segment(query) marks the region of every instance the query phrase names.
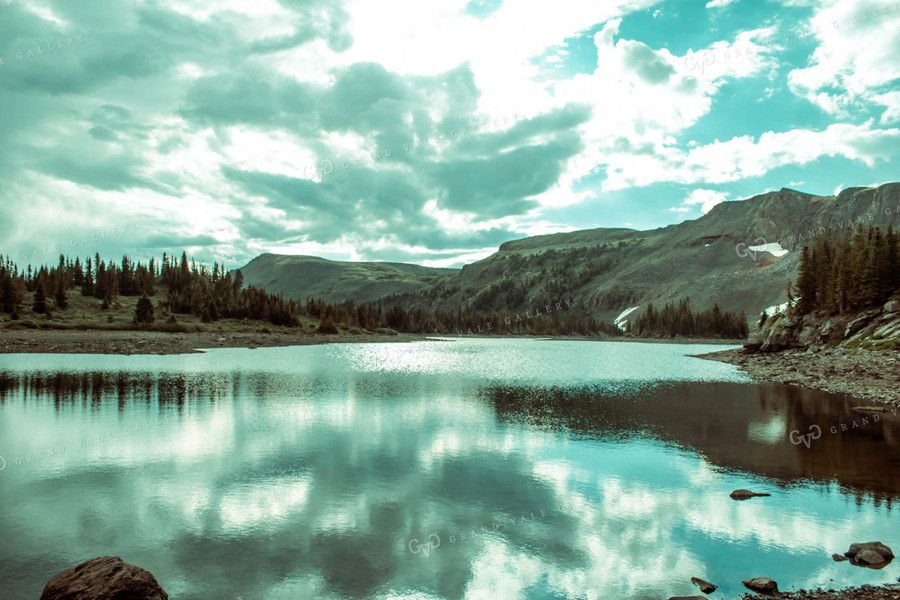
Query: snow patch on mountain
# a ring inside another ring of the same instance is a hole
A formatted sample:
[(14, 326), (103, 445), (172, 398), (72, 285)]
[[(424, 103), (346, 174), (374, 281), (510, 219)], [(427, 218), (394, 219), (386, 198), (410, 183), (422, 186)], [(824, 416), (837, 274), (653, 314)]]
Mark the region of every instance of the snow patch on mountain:
[(613, 324), (617, 326), (620, 330), (624, 331), (628, 322), (626, 318), (629, 314), (641, 307), (639, 306), (635, 306), (625, 310), (621, 313), (614, 319)]
[(767, 308), (764, 310), (768, 318), (776, 314), (782, 313), (786, 310), (788, 306), (788, 301), (779, 305), (774, 305)]
[(789, 252), (778, 243), (767, 243), (761, 245), (753, 246), (749, 246), (748, 249), (755, 252), (767, 252), (776, 257), (780, 257), (785, 255)]

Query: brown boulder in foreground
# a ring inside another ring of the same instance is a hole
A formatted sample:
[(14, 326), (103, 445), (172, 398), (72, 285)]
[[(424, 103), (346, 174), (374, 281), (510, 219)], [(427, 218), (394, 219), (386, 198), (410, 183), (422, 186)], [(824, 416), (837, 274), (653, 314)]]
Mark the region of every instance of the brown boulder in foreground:
[(121, 558), (105, 556), (92, 559), (74, 567), (61, 572), (52, 578), (46, 586), (40, 600), (97, 600), (114, 598), (124, 600), (168, 600), (168, 596), (151, 573), (137, 566), (124, 562)]
[(777, 583), (769, 577), (759, 577), (743, 580), (742, 583), (744, 586), (753, 591), (763, 593), (777, 592)]
[(756, 493), (749, 490), (743, 489), (738, 489), (731, 492), (730, 497), (735, 500), (745, 500), (754, 497), (771, 496), (767, 493)]

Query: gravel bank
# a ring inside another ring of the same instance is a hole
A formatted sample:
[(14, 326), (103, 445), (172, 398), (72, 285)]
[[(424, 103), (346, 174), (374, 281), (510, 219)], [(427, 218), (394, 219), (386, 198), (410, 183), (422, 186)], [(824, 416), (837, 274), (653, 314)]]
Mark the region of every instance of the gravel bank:
[(860, 399), (884, 402), (900, 407), (900, 354), (896, 351), (881, 351), (837, 348), (812, 352), (805, 350), (790, 350), (766, 353), (746, 353), (741, 349), (727, 350), (700, 355), (697, 357), (736, 365), (755, 378), (795, 385), (836, 393), (849, 395)]
[(304, 334), (240, 332), (234, 333), (210, 332), (175, 333), (145, 331), (89, 330), (0, 330), (0, 353), (61, 353), (84, 354), (175, 354), (194, 353), (206, 348), (248, 348), (324, 344), (329, 343), (398, 342), (421, 341), (429, 336), (409, 334), (388, 335), (378, 334), (324, 334), (308, 333)]
[(883, 587), (865, 586), (855, 588), (850, 588), (843, 590), (801, 590), (794, 592), (784, 592), (767, 595), (753, 594), (749, 593), (742, 596), (743, 600), (759, 600), (763, 598), (791, 600), (900, 600), (900, 584), (894, 584)]

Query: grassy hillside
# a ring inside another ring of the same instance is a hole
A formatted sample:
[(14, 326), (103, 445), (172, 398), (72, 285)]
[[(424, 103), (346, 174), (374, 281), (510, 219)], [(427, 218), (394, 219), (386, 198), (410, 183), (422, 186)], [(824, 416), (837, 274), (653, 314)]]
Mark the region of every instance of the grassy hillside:
[(457, 269), (440, 269), (401, 263), (367, 263), (339, 262), (311, 256), (293, 256), (270, 254), (262, 254), (240, 269), (243, 274), (245, 284), (264, 289), (271, 293), (283, 293), (285, 297), (301, 300), (311, 297), (331, 303), (338, 303), (350, 300), (358, 303), (372, 301), (389, 294), (415, 292), (423, 289), (442, 276), (456, 275)]

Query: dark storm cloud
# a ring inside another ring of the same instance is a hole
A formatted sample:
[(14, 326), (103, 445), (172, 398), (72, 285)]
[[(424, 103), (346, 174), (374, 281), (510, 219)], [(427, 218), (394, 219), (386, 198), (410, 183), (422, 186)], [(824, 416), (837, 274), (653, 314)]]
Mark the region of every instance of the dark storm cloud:
[(645, 44), (636, 42), (629, 46), (624, 61), (625, 66), (634, 72), (649, 84), (658, 84), (667, 82), (671, 76), (675, 74), (675, 70), (673, 66), (659, 57), (657, 53)]
[[(441, 78), (422, 79), (414, 82), (408, 81), (376, 64), (358, 63), (336, 72), (334, 84), (328, 87), (303, 83), (269, 69), (256, 67), (200, 78), (189, 88), (181, 113), (184, 118), (203, 125), (231, 125), (242, 124), (287, 130), (296, 135), (314, 135), (322, 131), (358, 133), (362, 135), (374, 134), (380, 143), (407, 142), (417, 133), (426, 133), (435, 127), (427, 116), (427, 100), (422, 91), (424, 87), (436, 88), (447, 82)], [(453, 94), (453, 88), (442, 93)]]
[(185, 99), (185, 106), (181, 112), (182, 116), (201, 125), (228, 125), (243, 124), (279, 128), (290, 128), (295, 134), (312, 133), (318, 128), (318, 117), (315, 110), (317, 93), (312, 86), (273, 73), (256, 71), (245, 73), (229, 73), (200, 78), (190, 89)]
[(11, 20), (17, 24), (16, 31), (20, 34), (12, 39), (15, 51), (65, 39), (65, 46), (45, 55), (12, 62), (0, 78), (0, 85), (19, 92), (31, 90), (55, 94), (81, 94), (121, 79), (139, 80), (164, 74), (176, 65), (188, 60), (209, 64), (226, 65), (228, 57), (238, 56), (241, 51), (232, 44), (237, 39), (237, 31), (230, 25), (213, 20), (207, 24), (154, 4), (142, 5), (135, 8), (126, 3), (88, 2), (56, 2), (52, 10), (72, 24), (71, 29), (62, 27), (14, 4), (0, 7), (0, 21)]
[[(36, 174), (67, 180), (100, 190), (113, 191), (142, 188), (165, 192), (167, 188), (140, 174), (148, 165), (147, 149), (140, 142), (148, 138), (154, 127), (137, 121), (148, 118), (145, 110), (136, 115), (119, 103), (142, 103), (148, 86), (155, 92), (161, 87), (152, 79), (162, 77), (184, 59), (210, 57), (215, 61), (222, 60), (217, 53), (203, 49), (208, 45), (224, 45), (235, 36), (230, 28), (201, 23), (152, 3), (138, 6), (87, 0), (79, 3), (59, 2), (48, 7), (65, 25), (42, 18), (18, 3), (0, 5), (0, 19), (11, 33), (3, 41), (0, 57), (9, 50), (26, 52), (0, 69), (0, 126), (8, 119), (14, 126), (3, 128), (8, 142), (15, 141), (15, 150), (9, 143), (0, 148), (0, 162), (6, 166), (11, 179), (24, 179)], [(63, 46), (31, 58), (26, 51), (33, 45), (60, 40)], [(102, 92), (124, 80), (133, 81), (133, 89)], [(121, 98), (119, 102), (100, 101), (115, 97)]]
[[(225, 174), (229, 179), (241, 185), (246, 192), (267, 198), (267, 205), (285, 211), (288, 217), (302, 220), (304, 224), (298, 232), (285, 224), (282, 219), (266, 220), (244, 212), (236, 224), (249, 238), (277, 241), (285, 244), (306, 241), (324, 244), (337, 241), (351, 232), (365, 230), (389, 242), (438, 250), (455, 250), (451, 255), (473, 248), (478, 249), (498, 246), (502, 243), (521, 236), (502, 228), (447, 233), (440, 222), (421, 211), (425, 198), (414, 184), (401, 173), (368, 171), (354, 175), (339, 176), (331, 183), (323, 184), (276, 174), (228, 170)], [(391, 260), (390, 256), (403, 256), (406, 261), (412, 256), (398, 250), (390, 255), (379, 252), (379, 260)], [(301, 232), (302, 239), (291, 238)], [(376, 226), (373, 221), (383, 222)]]
[(558, 181), (566, 160), (584, 149), (580, 138), (572, 133), (559, 135), (552, 141), (539, 145), (525, 146), (486, 158), (452, 161), (435, 165), (432, 169), (433, 176), (441, 192), (439, 196), (440, 207), (462, 212), (471, 212), (486, 218), (495, 218), (522, 214), (538, 205), (533, 197), (547, 191)]
[[(223, 174), (229, 179), (239, 184), (247, 193), (266, 198), (268, 206), (284, 211), (289, 218), (303, 220), (308, 241), (323, 243), (335, 241), (350, 233), (364, 230), (373, 233), (380, 231), (384, 234), (406, 228), (422, 219), (429, 219), (419, 213), (426, 199), (420, 190), (407, 177), (395, 172), (360, 169), (356, 172), (338, 172), (324, 183), (277, 174), (224, 169)], [(374, 226), (374, 221), (384, 221), (384, 225)]]
[(113, 132), (118, 132), (139, 139), (147, 139), (153, 128), (149, 126), (136, 122), (132, 112), (120, 106), (106, 104), (99, 107), (88, 116), (87, 120), (96, 124), (95, 128), (101, 128)]
[(496, 227), (484, 230), (456, 231), (449, 233), (439, 228), (439, 223), (432, 222), (417, 226), (403, 233), (402, 241), (413, 246), (422, 246), (433, 250), (442, 251), (455, 250), (451, 253), (443, 253), (439, 252), (429, 257), (435, 259), (450, 256), (457, 255), (461, 249), (495, 248), (507, 241), (520, 238), (525, 236), (506, 229)]
[(291, 35), (267, 37), (260, 41), (254, 42), (250, 48), (251, 52), (262, 54), (277, 52), (291, 49), (304, 44), (316, 38), (316, 32), (313, 28), (308, 26), (300, 29)]
[[(422, 212), (428, 198), (438, 197), (440, 208), (473, 213), (482, 218), (495, 218), (522, 214), (538, 206), (533, 197), (550, 189), (558, 180), (565, 161), (582, 149), (580, 138), (573, 132), (559, 134), (585, 121), (589, 113), (582, 107), (567, 107), (531, 123), (522, 123), (522, 130), (511, 133), (495, 134), (499, 141), (486, 134), (478, 157), (470, 157), (471, 148), (435, 158), (433, 153), (410, 153), (405, 168), (337, 168), (321, 182), (275, 174), (224, 169), (225, 177), (241, 184), (246, 192), (267, 198), (269, 206), (283, 210), (291, 217), (312, 221), (322, 228), (310, 234), (311, 240), (325, 243), (338, 239), (349, 230), (367, 230), (374, 234), (373, 221), (385, 221), (384, 233), (402, 231), (398, 242), (436, 249), (441, 236), (414, 235), (418, 228), (440, 229), (430, 216)], [(480, 244), (498, 240), (507, 241), (509, 233), (492, 229), (493, 235), (489, 241), (482, 232), (467, 241)], [(556, 134), (552, 141), (510, 148), (512, 142), (524, 143)]]
[(571, 104), (530, 119), (518, 120), (508, 129), (495, 132), (491, 131), (459, 138), (460, 143), (453, 148), (461, 154), (472, 154), (481, 156), (500, 153), (512, 148), (532, 145), (535, 139), (542, 139), (566, 134), (589, 120), (592, 114), (591, 106)]
[[(536, 206), (535, 196), (553, 187), (566, 162), (581, 146), (575, 130), (591, 116), (588, 108), (573, 105), (536, 118), (475, 131), (473, 124), (481, 121), (480, 95), (471, 66), (464, 63), (437, 75), (400, 75), (377, 63), (359, 62), (331, 70), (328, 84), (297, 81), (278, 67), (278, 54), (320, 40), (335, 53), (350, 49), (349, 16), (340, 1), (324, 4), (316, 0), (278, 0), (293, 16), (284, 20), (286, 33), (271, 35), (249, 29), (243, 15), (218, 9), (202, 19), (179, 13), (154, 0), (138, 4), (52, 0), (46, 6), (61, 22), (45, 19), (22, 3), (0, 4), (0, 21), (9, 33), (0, 43), (0, 56), (63, 39), (53, 53), (0, 65), (0, 127), (8, 144), (0, 147), (0, 163), (8, 174), (5, 189), (34, 189), (54, 179), (70, 181), (89, 190), (116, 192), (148, 190), (181, 198), (204, 184), (164, 157), (206, 139), (204, 160), (219, 160), (212, 171), (235, 192), (221, 199), (239, 217), (228, 217), (242, 239), (228, 243), (236, 252), (278, 241), (301, 239), (325, 244), (352, 237), (359, 248), (382, 254), (379, 243), (425, 247), (440, 254), (484, 249), (519, 236), (502, 228), (449, 233), (425, 208), (434, 199), (441, 209), (472, 213), (477, 221), (524, 214)], [(335, 164), (327, 179), (314, 181), (237, 166), (229, 162), (237, 131), (275, 133)], [(180, 245), (211, 247), (222, 244), (212, 236), (160, 236), (145, 239), (147, 247), (170, 248)], [(364, 140), (362, 147), (341, 151), (334, 143), (336, 134)], [(356, 167), (355, 160), (390, 149), (391, 159)], [(426, 145), (423, 140), (443, 135), (445, 144)], [(0, 190), (0, 203), (8, 205), (10, 191)], [(467, 135), (450, 140), (448, 132), (465, 130)], [(265, 208), (284, 212), (278, 219)], [(354, 168), (339, 167), (346, 159)]]
[(266, 220), (248, 213), (244, 212), (239, 219), (235, 220), (235, 224), (243, 234), (243, 239), (239, 242), (244, 245), (247, 240), (256, 240), (281, 241), (300, 232), (293, 230), (280, 220)]
[(103, 158), (82, 153), (73, 153), (69, 156), (61, 153), (37, 161), (37, 167), (44, 174), (101, 190), (112, 191), (122, 191), (132, 188), (145, 188), (168, 194), (167, 190), (151, 179), (144, 177), (139, 173), (141, 163), (133, 157), (126, 155), (114, 156)]
[(333, 193), (333, 186), (320, 185), (312, 181), (283, 175), (260, 172), (243, 171), (227, 167), (222, 170), (226, 178), (242, 184), (244, 189), (251, 194), (263, 196), (269, 199), (269, 206), (293, 213), (300, 213), (305, 209), (342, 212), (342, 206)]
[(160, 233), (147, 236), (140, 242), (142, 247), (155, 250), (178, 249), (192, 247), (203, 247), (216, 246), (222, 243), (214, 237), (209, 235), (194, 236), (173, 234), (169, 235)]
[[(434, 149), (400, 152), (401, 148), (455, 124), (470, 128), (477, 119), (474, 112), (478, 95), (470, 69), (461, 67), (436, 77), (405, 79), (375, 64), (360, 63), (335, 73), (334, 84), (328, 88), (301, 84), (282, 75), (263, 71), (201, 78), (188, 93), (183, 116), (203, 124), (232, 125), (241, 124), (267, 127), (311, 130), (319, 126), (325, 131), (352, 132), (373, 137), (377, 149), (391, 149), (393, 157), (379, 165), (342, 169), (339, 157), (330, 157), (336, 169), (321, 182), (269, 173), (223, 168), (225, 177), (239, 184), (248, 193), (266, 198), (268, 205), (312, 225), (307, 239), (322, 243), (334, 241), (352, 231), (401, 231), (398, 243), (432, 245), (443, 236), (411, 235), (418, 227), (441, 228), (421, 211), (429, 197), (443, 197), (442, 208), (475, 212), (487, 218), (521, 214), (536, 206), (528, 197), (546, 191), (558, 178), (563, 161), (580, 148), (573, 139), (537, 145), (532, 140), (539, 135), (543, 140), (578, 126), (591, 116), (587, 107), (571, 106), (532, 121), (515, 124), (510, 133), (484, 134), (477, 151), (481, 158), (444, 158)], [(435, 124), (427, 110), (437, 96), (451, 100), (447, 118)], [(500, 230), (490, 240), (507, 241), (509, 234)], [(466, 243), (490, 243), (480, 233)], [(375, 220), (388, 224), (376, 228)]]
[[(419, 134), (410, 116), (424, 113), (431, 89), (446, 89), (446, 83), (454, 82), (469, 96), (458, 105), (468, 109), (476, 99), (468, 71), (458, 69), (441, 77), (417, 81), (415, 87), (377, 65), (358, 64), (337, 75), (336, 83), (330, 90), (303, 91), (306, 96), (326, 99), (321, 122), (337, 129), (381, 134), (374, 139), (389, 140), (395, 153), (383, 163), (342, 169), (340, 160), (334, 159), (334, 170), (319, 182), (268, 173), (223, 169), (224, 176), (241, 184), (246, 192), (266, 198), (269, 205), (315, 226), (307, 239), (322, 243), (336, 240), (350, 231), (382, 232), (400, 243), (442, 249), (454, 244), (444, 234), (429, 236), (417, 232), (444, 230), (422, 211), (428, 198), (438, 198), (440, 208), (472, 213), (484, 219), (521, 215), (538, 206), (534, 197), (550, 189), (558, 180), (566, 160), (583, 149), (575, 129), (591, 117), (590, 107), (573, 104), (534, 119), (515, 123), (506, 131), (468, 133), (476, 119), (471, 112), (439, 124), (460, 123), (467, 137), (460, 137), (441, 154), (436, 145), (403, 152)], [(255, 102), (268, 105), (274, 97), (283, 96), (293, 83), (285, 82), (254, 87)], [(481, 247), (495, 241), (508, 241), (510, 234), (503, 230), (494, 230), (491, 237), (479, 232), (464, 242), (454, 235), (457, 247)], [(438, 131), (436, 124), (428, 118), (418, 128), (429, 134)], [(242, 96), (248, 86), (244, 83), (226, 86), (228, 90)], [(210, 94), (208, 114), (216, 111)], [(269, 111), (278, 121), (288, 116)], [(249, 111), (242, 113), (248, 118), (257, 118)], [(371, 224), (376, 221), (387, 224), (377, 227)]]
[(401, 128), (404, 126), (404, 116), (415, 112), (421, 105), (417, 93), (398, 75), (388, 72), (380, 65), (368, 63), (360, 63), (351, 66), (337, 74), (335, 83), (322, 98), (321, 112), (323, 128), (334, 131), (356, 131), (362, 134)]
[(102, 141), (115, 141), (118, 139), (116, 133), (104, 126), (96, 126), (88, 130), (88, 134), (95, 139)]

